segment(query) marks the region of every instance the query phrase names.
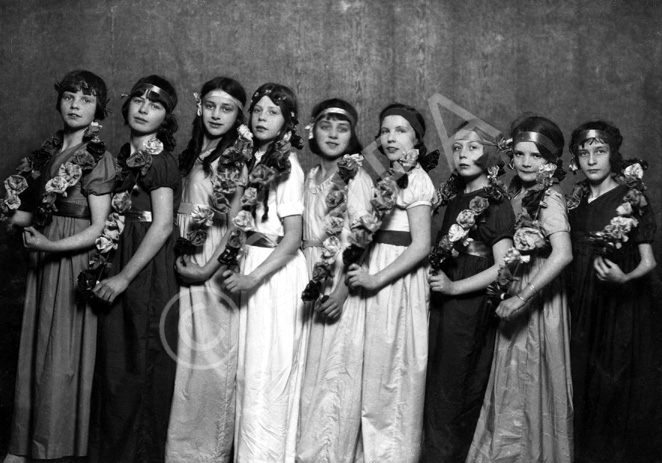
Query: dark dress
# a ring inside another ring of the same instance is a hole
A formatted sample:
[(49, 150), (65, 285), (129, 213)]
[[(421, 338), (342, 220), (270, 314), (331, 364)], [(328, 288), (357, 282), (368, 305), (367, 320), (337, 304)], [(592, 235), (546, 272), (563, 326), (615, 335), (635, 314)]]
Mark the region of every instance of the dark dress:
[[(585, 197), (578, 207), (569, 213), (573, 246), (571, 316), (571, 358), (574, 395), (576, 461), (584, 463), (593, 462), (662, 462), (660, 448), (662, 425), (660, 418), (660, 402), (662, 398), (659, 364), (661, 353), (659, 347), (659, 315), (655, 314), (651, 274), (622, 285), (599, 281), (592, 265), (595, 257), (590, 243), (584, 239), (589, 231), (600, 231), (614, 216), (628, 190), (627, 186), (619, 186), (589, 203)], [(621, 249), (606, 257), (618, 265), (625, 274), (631, 271), (641, 262), (637, 244), (652, 242), (656, 227), (654, 215), (649, 206), (637, 227), (630, 232), (629, 239)]]
[[(92, 460), (102, 463), (117, 462), (163, 462), (164, 458), (167, 429), (175, 379), (176, 365), (179, 288), (174, 271), (174, 245), (179, 233), (175, 226), (171, 235), (150, 262), (145, 266), (111, 307), (105, 306), (99, 318), (98, 349), (97, 367), (95, 373), (95, 397), (97, 405), (91, 450)], [(175, 218), (182, 193), (180, 175), (173, 155), (165, 151), (153, 157), (153, 164), (138, 184), (138, 189), (132, 194), (132, 211), (151, 211), (150, 191), (164, 186), (173, 189), (173, 213)], [(129, 214), (109, 271), (110, 276), (117, 274), (137, 251), (151, 224), (147, 221), (138, 221)], [(131, 187), (134, 182), (131, 174), (116, 191), (122, 191)]]
[[(423, 462), (464, 462), (470, 446), (480, 411), (489, 377), (494, 348), (497, 319), (487, 307), (486, 290), (453, 297), (431, 292), (429, 335), (429, 352), (424, 413), (424, 433)], [(493, 204), (477, 218), (475, 229), (468, 236), (487, 245), (489, 251), (480, 256), (461, 252), (457, 258), (445, 262), (443, 270), (452, 281), (462, 280), (479, 273), (494, 265), (491, 247), (502, 239), (512, 238), (514, 231), (515, 216), (510, 202), (506, 199), (500, 203)], [(467, 194), (460, 194), (449, 203), (438, 238), (442, 237), (456, 221), (459, 213), (468, 208), (471, 200), (485, 194), (484, 189)]]

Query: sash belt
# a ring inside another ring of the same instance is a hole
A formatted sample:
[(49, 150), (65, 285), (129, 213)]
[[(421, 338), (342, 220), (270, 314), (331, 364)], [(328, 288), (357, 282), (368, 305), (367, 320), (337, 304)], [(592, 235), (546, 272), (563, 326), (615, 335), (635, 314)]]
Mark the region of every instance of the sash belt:
[(58, 210), (53, 214), (59, 216), (86, 219), (91, 218), (89, 206), (85, 203), (80, 203), (68, 202), (62, 201), (64, 202), (56, 202), (55, 206)]
[(406, 231), (386, 230), (378, 230), (374, 235), (373, 242), (377, 243), (393, 245), (398, 246), (409, 246), (412, 241), (410, 233)]
[(247, 237), (246, 244), (251, 246), (267, 248), (275, 248), (282, 239), (283, 237), (278, 235), (264, 234), (259, 232), (253, 231), (249, 231), (245, 233)]

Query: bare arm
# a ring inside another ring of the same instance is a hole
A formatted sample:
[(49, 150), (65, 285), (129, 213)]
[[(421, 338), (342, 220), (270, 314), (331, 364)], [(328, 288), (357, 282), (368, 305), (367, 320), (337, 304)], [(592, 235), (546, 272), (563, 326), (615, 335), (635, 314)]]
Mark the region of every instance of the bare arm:
[(31, 225), (33, 215), (29, 212), (20, 210), (16, 210), (15, 212), (8, 217), (8, 222), (12, 225), (19, 227), (27, 227)]
[(638, 245), (641, 259), (637, 267), (630, 272), (625, 274), (617, 264), (604, 257), (599, 257), (595, 259), (594, 266), (598, 279), (618, 284), (623, 284), (642, 277), (652, 271), (657, 265), (654, 256), (651, 243), (642, 243)]

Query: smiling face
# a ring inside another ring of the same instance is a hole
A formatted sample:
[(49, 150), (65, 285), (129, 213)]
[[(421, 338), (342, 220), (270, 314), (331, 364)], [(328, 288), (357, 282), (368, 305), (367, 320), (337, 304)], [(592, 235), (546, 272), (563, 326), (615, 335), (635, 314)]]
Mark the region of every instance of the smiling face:
[(149, 99), (146, 92), (141, 95), (135, 96), (131, 99), (128, 109), (127, 118), (127, 122), (130, 128), (135, 132), (139, 134), (149, 134), (156, 133), (165, 119), (166, 113), (164, 106), (160, 103)]
[(206, 134), (210, 138), (214, 139), (220, 137), (226, 133), (234, 126), (240, 109), (229, 99), (210, 92), (202, 98), (202, 119)]
[(470, 180), (476, 178), (485, 173), (483, 165), (479, 162), (485, 154), (483, 145), (478, 135), (472, 131), (464, 131), (460, 138), (456, 138), (452, 144), (453, 158), (455, 168), (460, 176), (466, 180)]
[(514, 148), (513, 157), (513, 161), (517, 174), (524, 185), (534, 184), (540, 167), (547, 163), (543, 156), (540, 153), (536, 144), (530, 141), (524, 141), (516, 144)]
[(322, 155), (330, 159), (336, 159), (345, 153), (349, 145), (351, 137), (351, 126), (349, 122), (344, 120), (332, 119), (324, 118), (316, 123), (314, 131), (315, 139)]
[(591, 139), (584, 142), (577, 147), (576, 154), (579, 166), (591, 184), (597, 185), (601, 183), (609, 177), (611, 173), (610, 153), (611, 154), (609, 145), (595, 139)]
[(254, 136), (257, 141), (261, 145), (271, 142), (277, 138), (285, 123), (285, 119), (279, 106), (274, 103), (268, 96), (263, 96), (254, 106), (251, 115), (251, 125)]
[(390, 162), (398, 160), (414, 148), (417, 141), (417, 137), (416, 133), (408, 121), (403, 117), (399, 115), (389, 115), (382, 120), (379, 139), (383, 150)]
[(67, 128), (73, 131), (88, 127), (92, 121), (93, 122), (96, 110), (97, 98), (93, 95), (85, 95), (82, 90), (76, 92), (66, 91), (62, 93), (60, 104), (60, 114)]

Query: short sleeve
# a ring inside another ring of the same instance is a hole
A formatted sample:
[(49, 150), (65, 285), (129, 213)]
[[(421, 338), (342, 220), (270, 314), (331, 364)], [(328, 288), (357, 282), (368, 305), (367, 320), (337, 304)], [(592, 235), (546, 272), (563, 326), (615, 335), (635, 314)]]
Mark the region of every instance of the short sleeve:
[(646, 197), (648, 204), (640, 218), (638, 226), (634, 228), (630, 235), (632, 242), (637, 244), (653, 242), (657, 227), (654, 213), (649, 199)]
[(549, 189), (547, 194), (543, 201), (548, 205), (540, 210), (540, 221), (546, 236), (559, 232), (569, 232), (570, 228), (565, 200), (564, 196), (556, 186)]
[(435, 197), (435, 191), (433, 183), (427, 173), (418, 164), (409, 174), (408, 184), (407, 188), (401, 189), (398, 195), (397, 201), (397, 205), (402, 208), (407, 209), (417, 206), (424, 205), (431, 206)]
[(179, 170), (175, 160), (171, 153), (165, 151), (157, 155), (153, 155), (152, 164), (144, 176), (140, 180), (143, 189), (148, 192), (159, 188), (166, 187), (176, 190), (181, 181)]
[(515, 215), (512, 206), (509, 201), (504, 200), (499, 203), (493, 204), (485, 211), (485, 222), (479, 225), (479, 239), (487, 244), (491, 246), (503, 239), (512, 239), (515, 231)]
[(81, 192), (86, 196), (90, 194), (95, 195), (102, 195), (110, 193), (113, 191), (115, 182), (115, 167), (112, 155), (107, 150), (91, 172), (84, 174), (81, 180)]
[(348, 187), (347, 212), (350, 223), (362, 216), (366, 215), (371, 208), (370, 203), (372, 199), (374, 186), (371, 177), (361, 167), (358, 171), (354, 178), (350, 180)]
[(297, 157), (296, 153), (292, 151), (289, 156), (291, 167), (290, 173), (285, 177), (278, 181), (276, 188), (276, 196), (277, 212), (280, 218), (295, 215), (302, 215), (304, 208), (304, 183), (305, 179), (304, 174)]

